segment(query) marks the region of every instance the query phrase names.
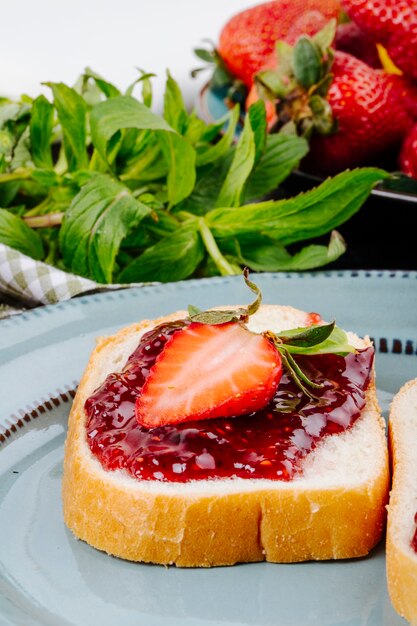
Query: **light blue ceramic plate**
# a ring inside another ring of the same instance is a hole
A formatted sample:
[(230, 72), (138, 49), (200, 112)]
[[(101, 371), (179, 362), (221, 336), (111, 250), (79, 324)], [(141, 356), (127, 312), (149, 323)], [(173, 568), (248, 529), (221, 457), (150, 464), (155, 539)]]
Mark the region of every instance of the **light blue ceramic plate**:
[[(72, 391), (83, 371), (97, 335), (108, 334), (135, 320), (162, 315), (192, 303), (203, 308), (220, 304), (246, 302), (250, 299), (240, 277), (191, 281), (84, 297), (58, 305), (42, 308), (0, 322), (0, 620), (1, 626), (116, 626), (178, 626), (244, 625), (271, 626), (399, 626), (406, 623), (394, 613), (387, 595), (383, 543), (368, 558), (349, 561), (281, 565), (260, 563), (204, 570), (188, 570), (130, 563), (112, 558), (76, 540), (63, 525), (60, 495), (64, 438)], [(373, 336), (377, 350), (377, 388), (385, 413), (392, 395), (408, 379), (417, 376), (416, 331), (417, 273), (363, 272), (330, 272), (310, 274), (265, 274), (254, 277), (263, 290), (265, 302), (290, 304), (308, 310), (318, 311), (327, 319), (336, 318), (340, 326)]]

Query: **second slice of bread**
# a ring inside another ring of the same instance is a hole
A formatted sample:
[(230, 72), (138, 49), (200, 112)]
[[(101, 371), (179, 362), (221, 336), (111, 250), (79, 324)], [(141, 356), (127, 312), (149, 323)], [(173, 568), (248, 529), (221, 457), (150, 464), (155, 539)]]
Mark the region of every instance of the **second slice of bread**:
[[(186, 317), (185, 311), (167, 317), (130, 326), (111, 337), (100, 340), (92, 355), (78, 389), (70, 416), (64, 463), (63, 498), (65, 522), (77, 537), (97, 548), (129, 560), (186, 566), (213, 566), (255, 561), (289, 562), (358, 557), (367, 554), (380, 538), (383, 529), (388, 488), (388, 468), (384, 421), (380, 415), (373, 378), (366, 392), (366, 406), (353, 426), (344, 433), (327, 437), (303, 461), (302, 475), (289, 482), (261, 479), (230, 478), (173, 483), (137, 480), (123, 471), (106, 471), (91, 453), (86, 437), (84, 403), (110, 373), (121, 369), (138, 344), (142, 335), (157, 324)], [(307, 325), (307, 314), (292, 307), (263, 306), (250, 320), (249, 326), (255, 333), (268, 329), (276, 331)], [(368, 347), (369, 342), (349, 333), (349, 341), (359, 348)]]
[(388, 588), (393, 605), (399, 613), (413, 624), (417, 624), (417, 553), (410, 545), (416, 529), (415, 517), (417, 508), (417, 378), (405, 384), (396, 395), (392, 403), (389, 421), (389, 436), (392, 455), (393, 481), (388, 510), (387, 542), (386, 553)]

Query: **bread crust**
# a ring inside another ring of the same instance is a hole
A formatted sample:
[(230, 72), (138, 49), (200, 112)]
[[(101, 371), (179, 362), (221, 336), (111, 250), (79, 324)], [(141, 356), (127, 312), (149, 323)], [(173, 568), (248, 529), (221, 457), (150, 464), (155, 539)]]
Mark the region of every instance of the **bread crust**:
[(386, 561), (388, 590), (393, 605), (399, 614), (413, 624), (417, 624), (417, 555), (410, 546), (412, 536), (414, 531), (413, 514), (417, 513), (417, 493), (416, 476), (417, 458), (415, 454), (415, 441), (417, 441), (417, 378), (406, 383), (398, 392), (392, 402), (389, 421), (389, 441), (393, 472), (393, 479), (388, 508), (388, 518), (386, 548)]
[[(138, 480), (119, 472), (106, 471), (91, 453), (86, 440), (84, 402), (114, 367), (107, 359), (128, 342), (132, 352), (139, 340), (139, 336), (155, 325), (183, 317), (185, 313), (179, 312), (170, 316), (133, 325), (108, 338), (101, 339), (92, 354), (79, 386), (71, 412), (65, 449), (63, 491), (64, 521), (77, 537), (110, 554), (130, 560), (187, 567), (200, 566), (205, 567), (255, 561), (288, 562), (359, 557), (367, 554), (380, 539), (385, 522), (385, 507), (388, 491), (388, 465), (383, 421), (379, 414), (373, 380), (367, 391), (367, 410), (376, 424), (378, 457), (372, 472), (365, 480), (321, 486), (301, 479), (288, 482), (265, 480), (233, 479), (214, 481), (190, 481), (194, 484), (169, 484)], [(305, 314), (288, 307), (279, 307), (283, 317), (294, 320), (292, 326), (297, 326)], [(268, 314), (267, 307), (263, 307), (263, 315)]]

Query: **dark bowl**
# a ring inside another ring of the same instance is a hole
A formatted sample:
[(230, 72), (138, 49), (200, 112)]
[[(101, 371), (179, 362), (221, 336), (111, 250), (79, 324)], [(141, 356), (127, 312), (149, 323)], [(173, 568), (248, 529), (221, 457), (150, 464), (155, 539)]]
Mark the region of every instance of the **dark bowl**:
[[(377, 187), (372, 192), (360, 210), (346, 222), (337, 228), (347, 242), (347, 252), (333, 264), (327, 267), (335, 269), (386, 269), (417, 270), (417, 232), (416, 228), (417, 208), (417, 194), (381, 187)], [(283, 188), (286, 194), (291, 195), (310, 189), (324, 180), (313, 175), (297, 170), (283, 183)]]

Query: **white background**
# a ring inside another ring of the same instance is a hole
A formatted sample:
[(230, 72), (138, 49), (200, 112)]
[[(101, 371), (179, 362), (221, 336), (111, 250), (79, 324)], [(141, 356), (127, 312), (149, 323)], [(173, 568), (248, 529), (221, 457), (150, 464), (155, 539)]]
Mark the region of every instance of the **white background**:
[(183, 90), (188, 107), (193, 104), (199, 89), (209, 76), (206, 72), (196, 80), (190, 78), (190, 70), (201, 65), (192, 50), (201, 46), (203, 38), (209, 38), (216, 43), (222, 26), (234, 14), (254, 4), (256, 0), (127, 0), (30, 0), (0, 0), (0, 95), (16, 97), (24, 92), (34, 96), (49, 91), (40, 84), (45, 81), (61, 81), (72, 85), (87, 65), (123, 90), (137, 77), (136, 66), (159, 76), (153, 81), (155, 92), (155, 109), (160, 110), (165, 74), (168, 67)]

